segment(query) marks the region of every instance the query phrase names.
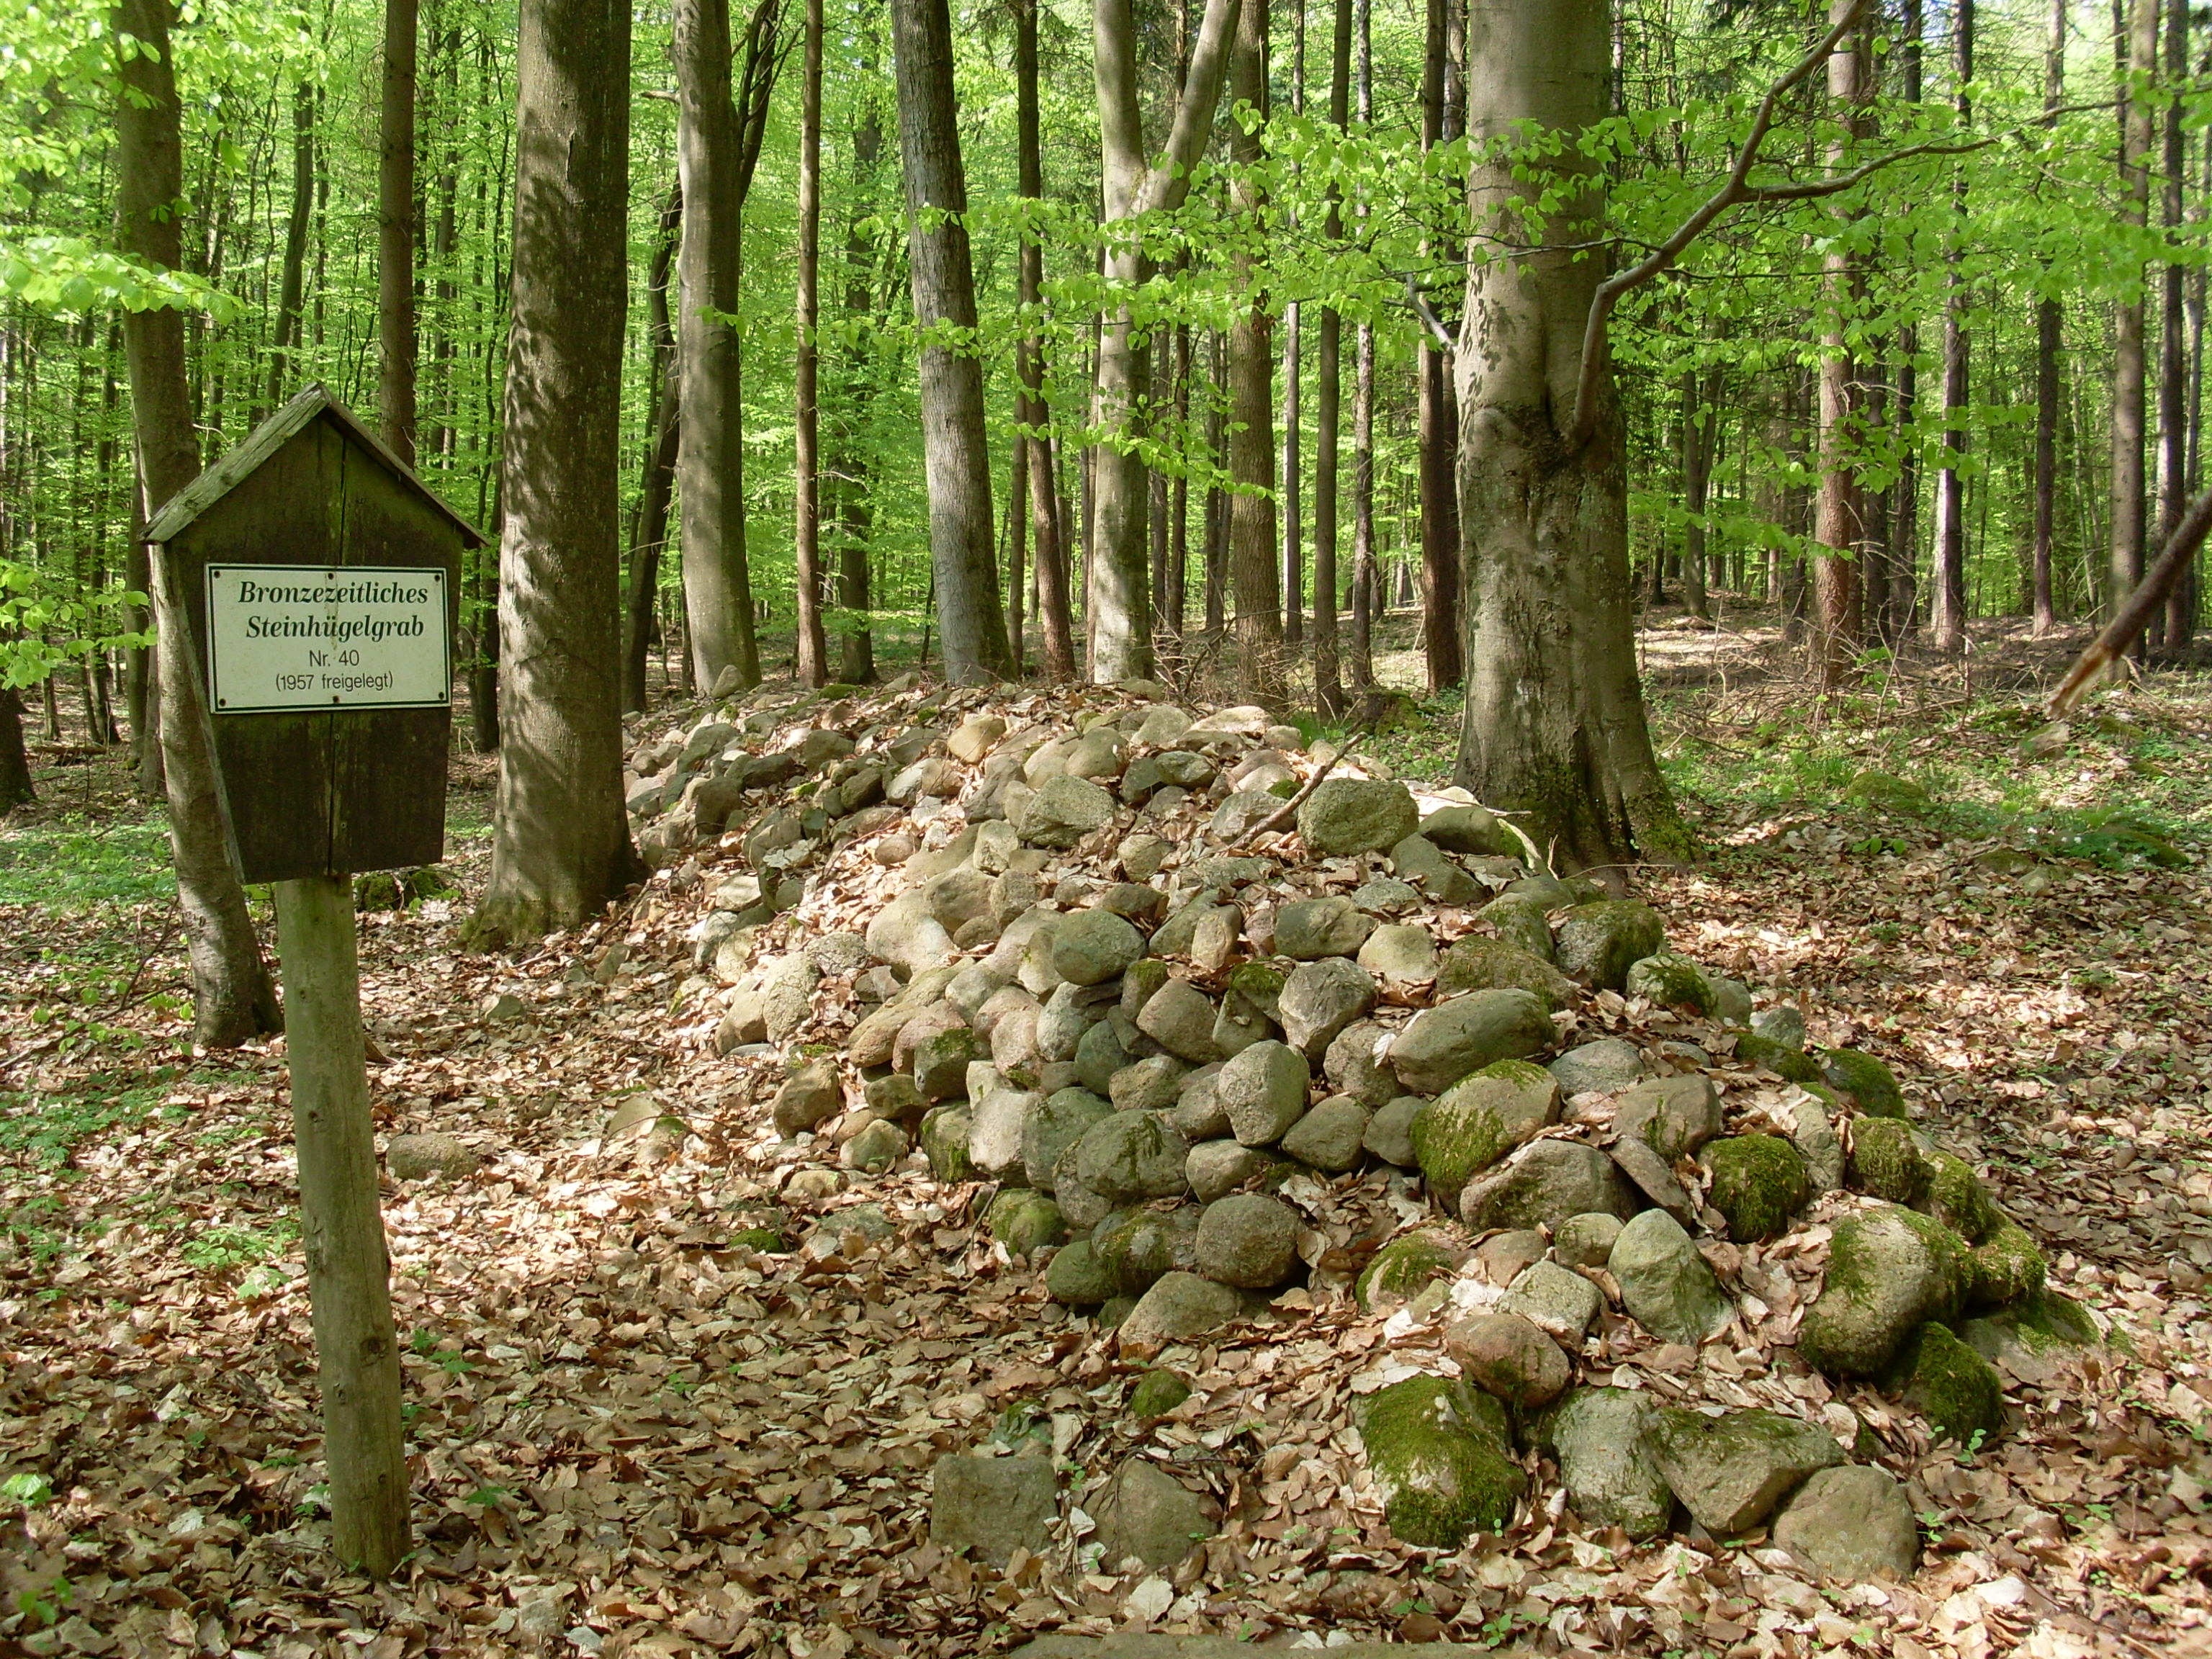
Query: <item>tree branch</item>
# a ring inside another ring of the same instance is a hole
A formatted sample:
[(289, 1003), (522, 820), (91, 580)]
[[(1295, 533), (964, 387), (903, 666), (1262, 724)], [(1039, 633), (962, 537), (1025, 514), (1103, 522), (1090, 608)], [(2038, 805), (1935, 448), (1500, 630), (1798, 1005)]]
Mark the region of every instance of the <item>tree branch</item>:
[(2051, 720), (2061, 720), (2079, 702), (2098, 675), (2128, 651), (2164, 604), (2212, 528), (2212, 491), (2207, 491), (2192, 502), (2155, 562), (2106, 628), (2083, 652), (2049, 700), (2046, 712)]

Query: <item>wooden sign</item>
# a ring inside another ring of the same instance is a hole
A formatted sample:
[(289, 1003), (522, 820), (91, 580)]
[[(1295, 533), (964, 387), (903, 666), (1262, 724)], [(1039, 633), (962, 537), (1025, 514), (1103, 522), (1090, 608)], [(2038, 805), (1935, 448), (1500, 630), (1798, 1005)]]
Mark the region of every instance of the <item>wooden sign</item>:
[(458, 627), (461, 552), (484, 541), (321, 386), (308, 386), (155, 515), (146, 533), (172, 571), (206, 678), (206, 698), (241, 878), (252, 884), (434, 863), (443, 855), (445, 787), (451, 729), (452, 636)]

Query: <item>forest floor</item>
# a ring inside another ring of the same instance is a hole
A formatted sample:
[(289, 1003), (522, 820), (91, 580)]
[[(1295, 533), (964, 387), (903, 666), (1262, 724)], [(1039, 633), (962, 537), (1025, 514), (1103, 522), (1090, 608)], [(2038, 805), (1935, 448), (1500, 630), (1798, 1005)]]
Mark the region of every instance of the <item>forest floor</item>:
[[(1899, 1068), (1932, 1133), (1965, 1155), (2046, 1247), (2054, 1283), (2112, 1322), (2112, 1343), (2076, 1366), (2011, 1380), (2022, 1426), (1996, 1446), (1916, 1455), (1908, 1472), (1929, 1548), (1914, 1583), (1870, 1596), (1814, 1593), (1772, 1551), (1564, 1534), (1545, 1511), (1455, 1556), (1397, 1547), (1332, 1448), (1350, 1376), (1388, 1348), (1382, 1321), (1327, 1302), (1194, 1355), (1198, 1404), (1156, 1425), (1118, 1414), (1121, 1367), (993, 1254), (959, 1194), (899, 1174), (874, 1186), (893, 1231), (877, 1239), (775, 1194), (772, 1134), (678, 994), (691, 969), (679, 911), (653, 887), (622, 918), (511, 960), (464, 954), (454, 936), (465, 902), (362, 917), (363, 987), (379, 1132), (450, 1131), (484, 1159), (467, 1182), (386, 1187), (421, 1547), (398, 1582), (374, 1587), (328, 1562), (314, 1466), (319, 1442), (281, 1043), (197, 1056), (162, 838), (116, 756), (66, 744), (37, 752), (41, 801), (0, 825), (0, 1651), (255, 1655), (572, 1652), (961, 1655), (1004, 1650), (1039, 1628), (1203, 1627), (1283, 1646), (1396, 1634), (1577, 1650), (1752, 1656), (2212, 1653), (2212, 675), (2172, 669), (2104, 696), (2067, 737), (2038, 744), (2027, 696), (2062, 669), (2067, 646), (1990, 626), (1965, 672), (1917, 659), (1872, 664), (1863, 692), (1812, 719), (1769, 617), (1715, 630), (1653, 625), (1641, 641), (1664, 759), (1707, 852), (1692, 871), (1642, 872), (1678, 946), (1719, 969), (1799, 993), (1821, 1042), (1867, 1046)], [(1095, 1469), (1156, 1436), (1208, 1471), (1244, 1523), (1165, 1583), (1021, 1559), (1000, 1576), (927, 1543), (927, 1468), (1027, 1411), (1048, 1424), (1061, 1461)], [(487, 871), (489, 763), (455, 761), (449, 866), (471, 893)], [(1403, 775), (1438, 776), (1449, 763), (1452, 706), (1442, 702), (1379, 744)], [(765, 1223), (808, 1239), (776, 1264), (726, 1247), (732, 1230)], [(679, 1145), (623, 1131), (667, 1109), (691, 1127)], [(532, 1018), (489, 1027), (483, 1002), (518, 991)], [(1398, 639), (1378, 667), (1410, 689), (1418, 666)], [(1867, 799), (1869, 769), (1919, 787)], [(587, 971), (627, 936), (620, 972)]]

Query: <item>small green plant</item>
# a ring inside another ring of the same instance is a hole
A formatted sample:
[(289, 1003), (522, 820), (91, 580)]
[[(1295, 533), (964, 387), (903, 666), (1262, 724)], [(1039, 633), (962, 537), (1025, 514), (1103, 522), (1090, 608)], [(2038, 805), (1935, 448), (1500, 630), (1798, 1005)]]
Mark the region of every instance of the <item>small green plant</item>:
[(258, 1266), (279, 1253), (298, 1237), (297, 1223), (280, 1218), (264, 1231), (226, 1224), (207, 1228), (184, 1243), (179, 1252), (185, 1263), (204, 1272), (222, 1273)]
[(515, 1495), (515, 1488), (495, 1484), (484, 1484), (461, 1499), (462, 1503), (483, 1509), (495, 1508), (504, 1500)]
[(33, 1508), (40, 1507), (52, 1500), (52, 1489), (50, 1480), (44, 1474), (27, 1472), (13, 1474), (0, 1481), (0, 1499)]

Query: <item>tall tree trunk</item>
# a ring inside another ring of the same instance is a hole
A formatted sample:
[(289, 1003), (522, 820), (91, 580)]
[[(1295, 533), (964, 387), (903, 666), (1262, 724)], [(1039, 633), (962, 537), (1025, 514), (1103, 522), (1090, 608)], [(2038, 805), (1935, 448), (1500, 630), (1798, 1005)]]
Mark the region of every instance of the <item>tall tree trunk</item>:
[(416, 428), (416, 350), (414, 286), (416, 218), (415, 191), (415, 122), (417, 87), (417, 0), (385, 0), (378, 197), (379, 392), (380, 435), (403, 460), (413, 464)]
[[(2158, 539), (2162, 545), (2178, 526), (2186, 508), (2187, 366), (2185, 291), (2186, 268), (2178, 260), (2169, 260), (2163, 270), (2159, 404), (2160, 422)], [(2180, 89), (2188, 74), (2189, 0), (2169, 0), (2166, 9), (2161, 221), (2170, 240), (2177, 240), (2184, 221), (2185, 163)], [(2148, 634), (2171, 650), (2181, 648), (2189, 635), (2183, 612), (2191, 584), (2185, 579), (2174, 586), (2165, 615)]]
[(649, 366), (647, 407), (653, 412), (645, 446), (639, 495), (632, 526), (623, 645), (623, 712), (638, 712), (647, 707), (647, 667), (659, 599), (660, 557), (665, 545), (680, 432), (680, 386), (676, 356), (676, 338), (669, 307), (669, 284), (681, 234), (682, 197), (680, 186), (672, 188), (663, 207), (647, 286)]
[(36, 799), (23, 733), (23, 702), (18, 689), (0, 684), (0, 816)]
[[(2052, 575), (2057, 498), (2057, 445), (2060, 396), (2059, 359), (2063, 346), (2063, 304), (2054, 293), (2039, 300), (2036, 312), (2037, 344), (2036, 368), (2037, 409), (2033, 459), (2033, 523), (2031, 556), (2031, 580), (2033, 631), (2039, 636), (2053, 631), (2057, 626)], [(2046, 126), (2055, 131), (2063, 99), (2069, 0), (2052, 0), (2045, 63), (2045, 101)]]
[[(1285, 307), (1283, 348), (1283, 424), (1279, 477), (1285, 643), (1293, 659), (1304, 639), (1304, 543), (1301, 446), (1302, 434), (1303, 307), (1294, 299)], [(1305, 0), (1292, 0), (1292, 58), (1290, 86), (1293, 113), (1304, 113), (1306, 28)], [(1295, 238), (1299, 229), (1296, 213), (1285, 215), (1285, 230)], [(1298, 165), (1293, 160), (1291, 169), (1295, 179)]]
[(1562, 134), (1560, 156), (1519, 179), (1506, 165), (1479, 167), (1471, 196), (1478, 228), (1510, 244), (1532, 241), (1522, 210), (1532, 197), (1569, 185), (1568, 206), (1542, 224), (1540, 247), (1508, 261), (1470, 263), (1457, 366), (1461, 417), (1460, 487), (1470, 672), (1455, 778), (1489, 805), (1529, 814), (1525, 826), (1538, 847), (1577, 868), (1683, 856), (1688, 843), (1653, 754), (1637, 673), (1629, 585), (1624, 433), (1607, 376), (1593, 438), (1578, 453), (1569, 442), (1583, 331), (1602, 268), (1572, 250), (1600, 234), (1604, 198), (1577, 140), (1611, 109), (1611, 37), (1607, 0), (1474, 0), (1470, 16), (1470, 137), (1486, 142), (1529, 124)]
[[(2147, 532), (2145, 490), (2146, 379), (2145, 304), (2139, 295), (2118, 306), (2113, 352), (2112, 437), (2112, 525), (2106, 615), (2116, 613), (2142, 576)], [(2130, 78), (2144, 77), (2140, 89), (2122, 82), (2121, 217), (2124, 224), (2142, 228), (2148, 224), (2149, 162), (2155, 115), (2155, 96), (2148, 82), (2158, 63), (2160, 0), (2128, 0), (2125, 66)]]
[[(1044, 393), (1045, 368), (1042, 332), (1036, 322), (1042, 301), (1042, 247), (1032, 231), (1022, 236), (1018, 263), (1018, 299), (1025, 322), (1019, 350), (1018, 416), (1038, 448), (1026, 472), (1029, 501), (1010, 502), (1009, 512), (1028, 512), (1033, 544), (1045, 674), (1054, 682), (1072, 681), (1077, 674), (1070, 610), (1068, 552), (1062, 532), (1048, 435), (1050, 416)], [(1042, 189), (1038, 84), (1037, 0), (1015, 0), (1018, 185), (1022, 198), (1041, 204)]]
[(864, 419), (877, 386), (872, 337), (880, 309), (888, 307), (894, 289), (879, 269), (886, 264), (873, 230), (882, 135), (878, 102), (872, 97), (864, 100), (852, 134), (853, 191), (845, 246), (846, 287), (844, 307), (849, 335), (840, 357), (843, 390), (833, 414), (837, 538), (839, 680), (860, 686), (876, 679), (872, 629), (867, 620), (872, 603), (870, 552), (872, 526), (872, 482)]
[(966, 219), (968, 206), (954, 91), (951, 27), (946, 0), (894, 0), (891, 8), (898, 100), (898, 122), (908, 210), (910, 278), (916, 327), (922, 335), (921, 393), (933, 572), (946, 677), (957, 683), (1005, 678), (1011, 670), (997, 582), (981, 366), (972, 344), (978, 322)]
[[(1969, 448), (1969, 343), (1965, 318), (1968, 298), (1962, 262), (1966, 230), (1966, 183), (1963, 166), (1953, 175), (1954, 230), (1947, 255), (1946, 304), (1943, 335), (1944, 434), (1945, 463), (1937, 474), (1931, 623), (1936, 647), (1953, 653), (1965, 649), (1966, 636), (1966, 540), (1961, 463)], [(1952, 26), (1956, 106), (1961, 127), (1971, 123), (1972, 109), (1967, 87), (1972, 76), (1975, 0), (1956, 0)]]
[[(472, 930), (481, 940), (519, 941), (592, 918), (640, 872), (621, 794), (619, 420), (624, 329), (631, 12), (620, 0), (524, 0), (520, 15), (511, 327), (504, 405), (500, 615), (502, 733), (491, 876)], [(686, 192), (686, 221), (697, 204)]]
[[(1824, 690), (1839, 686), (1850, 676), (1860, 644), (1861, 619), (1857, 562), (1863, 518), (1863, 494), (1857, 475), (1859, 387), (1850, 343), (1851, 325), (1862, 305), (1863, 277), (1859, 257), (1840, 234), (1825, 259), (1827, 289), (1820, 376), (1820, 480), (1814, 538), (1814, 628), (1812, 646), (1816, 678)], [(1869, 92), (1864, 48), (1856, 36), (1842, 43), (1827, 61), (1828, 88), (1838, 134), (1830, 152), (1831, 170), (1841, 172), (1849, 163)], [(1849, 13), (1855, 0), (1831, 0), (1829, 20), (1832, 27)]]
[(819, 254), (821, 198), (820, 156), (823, 24), (822, 0), (805, 0), (799, 196), (799, 234), (794, 363), (794, 550), (797, 626), (797, 678), (811, 688), (827, 682), (827, 648), (822, 618), (817, 390)]
[[(1372, 623), (1380, 590), (1375, 539), (1374, 415), (1376, 343), (1372, 324), (1364, 320), (1356, 328), (1352, 456), (1353, 531), (1351, 684), (1363, 694), (1373, 688)], [(1372, 79), (1371, 0), (1354, 0), (1358, 41), (1357, 114), (1364, 134), (1372, 128)], [(1364, 228), (1370, 210), (1364, 196), (1355, 207), (1355, 216)]]
[[(1316, 374), (1316, 443), (1315, 488), (1314, 665), (1316, 709), (1326, 720), (1340, 719), (1346, 706), (1340, 676), (1338, 620), (1339, 451), (1340, 419), (1341, 316), (1329, 307), (1320, 316)], [(1333, 0), (1328, 121), (1342, 134), (1349, 126), (1352, 0)], [(1324, 232), (1332, 245), (1342, 239), (1342, 213), (1340, 194), (1331, 187)]]
[[(1217, 484), (1209, 486), (1204, 501), (1203, 569), (1205, 630), (1209, 640), (1218, 641), (1224, 632), (1230, 496)], [(1225, 471), (1227, 380), (1224, 337), (1216, 330), (1210, 336), (1211, 373), (1209, 377), (1206, 439), (1208, 458), (1214, 466)]]
[(1681, 463), (1686, 520), (1682, 567), (1685, 607), (1690, 616), (1704, 619), (1708, 614), (1706, 587), (1706, 531), (1705, 523), (1712, 437), (1711, 428), (1711, 411), (1703, 395), (1703, 378), (1694, 365), (1682, 371)]
[[(1422, 634), (1429, 689), (1432, 693), (1460, 682), (1464, 672), (1462, 657), (1457, 483), (1455, 476), (1456, 424), (1448, 406), (1452, 366), (1447, 355), (1424, 335), (1417, 353), (1419, 475), (1420, 495)], [(1448, 139), (1449, 11), (1462, 0), (1427, 0), (1422, 127), (1423, 148), (1431, 148)]]
[[(149, 561), (161, 684), (158, 726), (174, 868), (194, 989), (194, 1043), (207, 1048), (232, 1047), (282, 1025), (275, 994), (231, 856), (228, 814), (216, 767), (198, 654), (192, 648), (183, 596), (165, 556)], [(141, 43), (141, 50), (121, 64), (115, 118), (118, 149), (117, 243), (122, 252), (160, 270), (179, 268), (182, 246), (174, 207), (183, 192), (180, 112), (170, 46), (168, 0), (118, 0), (112, 26)], [(189, 483), (200, 470), (185, 365), (183, 317), (173, 308), (125, 311), (123, 332), (132, 399), (137, 468), (146, 518)]]
[[(1179, 467), (1172, 482), (1169, 514), (1168, 568), (1163, 623), (1179, 640), (1184, 631), (1187, 618), (1188, 470)], [(1174, 331), (1174, 411), (1177, 432), (1188, 434), (1192, 368), (1191, 332), (1188, 324), (1177, 324)]]
[[(1282, 702), (1285, 681), (1272, 472), (1274, 461), (1270, 304), (1252, 254), (1240, 251), (1231, 260), (1240, 296), (1228, 343), (1231, 398), (1230, 475), (1237, 489), (1229, 500), (1229, 557), (1236, 614), (1237, 680), (1241, 693), (1260, 705), (1274, 708)], [(1230, 74), (1231, 100), (1249, 104), (1264, 122), (1268, 110), (1268, 0), (1243, 0), (1238, 14)], [(1234, 185), (1234, 206), (1255, 221), (1266, 204), (1263, 191), (1254, 173), (1245, 173)], [(1231, 133), (1231, 154), (1239, 167), (1255, 169), (1263, 152), (1257, 131), (1246, 132), (1240, 124)]]
[(315, 91), (312, 84), (304, 79), (296, 85), (294, 96), (293, 195), (283, 256), (265, 403), (271, 409), (283, 402), (290, 356), (300, 343), (302, 314), (305, 257), (313, 215)]

